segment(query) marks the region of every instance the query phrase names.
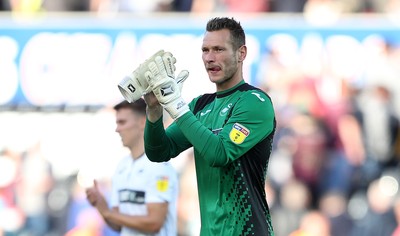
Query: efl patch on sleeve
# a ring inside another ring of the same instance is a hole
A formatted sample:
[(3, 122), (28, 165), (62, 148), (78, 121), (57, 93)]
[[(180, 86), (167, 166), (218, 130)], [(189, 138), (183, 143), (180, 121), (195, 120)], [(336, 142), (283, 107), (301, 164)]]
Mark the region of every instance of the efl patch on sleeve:
[(157, 190), (161, 192), (165, 192), (167, 191), (169, 186), (169, 182), (168, 177), (161, 177), (161, 178), (157, 180)]
[(232, 142), (236, 143), (234, 144), (239, 144), (243, 143), (247, 136), (248, 136), (250, 132), (247, 128), (240, 124), (239, 123), (235, 123), (232, 127), (232, 129), (230, 132), (229, 136)]

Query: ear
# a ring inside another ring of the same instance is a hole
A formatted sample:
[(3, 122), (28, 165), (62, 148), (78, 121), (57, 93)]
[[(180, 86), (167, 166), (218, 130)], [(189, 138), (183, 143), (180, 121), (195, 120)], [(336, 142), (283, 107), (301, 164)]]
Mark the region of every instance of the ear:
[(247, 49), (246, 45), (242, 45), (238, 50), (237, 52), (238, 58), (238, 62), (243, 62), (246, 57), (247, 53)]

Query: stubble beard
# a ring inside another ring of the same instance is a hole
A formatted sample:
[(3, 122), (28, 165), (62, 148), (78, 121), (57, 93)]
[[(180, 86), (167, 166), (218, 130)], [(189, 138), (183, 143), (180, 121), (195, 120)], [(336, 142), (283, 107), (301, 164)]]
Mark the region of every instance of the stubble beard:
[(231, 67), (224, 71), (224, 77), (223, 75), (222, 79), (215, 81), (215, 83), (218, 87), (222, 87), (226, 84), (229, 84), (233, 79), (238, 69), (237, 67), (235, 68)]

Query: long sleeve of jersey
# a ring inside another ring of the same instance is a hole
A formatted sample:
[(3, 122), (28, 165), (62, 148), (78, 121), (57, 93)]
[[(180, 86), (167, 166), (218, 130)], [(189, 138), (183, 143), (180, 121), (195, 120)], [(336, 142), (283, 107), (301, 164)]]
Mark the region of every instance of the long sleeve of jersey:
[(146, 145), (146, 152), (151, 160), (162, 161), (168, 160), (178, 154), (179, 150), (184, 150), (192, 145), (196, 151), (201, 155), (210, 166), (223, 166), (235, 160), (241, 156), (257, 143), (269, 135), (274, 130), (274, 114), (271, 101), (267, 95), (261, 91), (255, 90), (250, 90), (240, 91), (233, 90), (237, 93), (222, 94), (217, 94), (214, 96), (202, 96), (195, 99), (189, 105), (192, 112), (186, 113), (175, 122), (164, 132), (161, 120), (153, 124), (148, 122), (145, 135)]
[[(161, 117), (159, 120), (154, 123), (147, 120), (146, 123), (144, 135), (145, 145), (145, 151), (147, 156), (151, 161), (158, 162), (168, 161), (172, 158), (177, 156), (181, 152), (192, 146), (187, 140), (181, 133), (176, 131), (174, 132), (168, 131), (168, 132), (164, 129), (164, 125)], [(169, 135), (166, 134), (169, 133)]]
[(210, 166), (217, 166), (226, 164), (229, 160), (226, 154), (223, 142), (224, 139), (214, 134), (211, 130), (206, 127), (191, 113), (186, 113), (177, 121), (177, 125), (185, 136), (193, 145), (200, 154), (200, 156), (203, 156)]

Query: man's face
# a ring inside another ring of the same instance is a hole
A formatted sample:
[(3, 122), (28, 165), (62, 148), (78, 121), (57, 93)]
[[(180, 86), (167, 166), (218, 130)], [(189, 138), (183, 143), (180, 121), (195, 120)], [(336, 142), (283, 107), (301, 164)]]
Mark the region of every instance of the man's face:
[(120, 108), (116, 113), (116, 132), (118, 132), (121, 138), (122, 142), (125, 147), (132, 148), (136, 144), (138, 139), (143, 139), (143, 133), (145, 122), (145, 118), (140, 116), (141, 115), (135, 114), (132, 110), (125, 108)]
[(202, 58), (207, 72), (211, 81), (217, 84), (229, 83), (233, 76), (237, 76), (238, 68), (239, 67), (238, 56), (237, 50), (233, 51), (232, 43), (231, 42), (229, 29), (217, 30), (219, 31), (206, 32), (203, 39), (202, 50)]

